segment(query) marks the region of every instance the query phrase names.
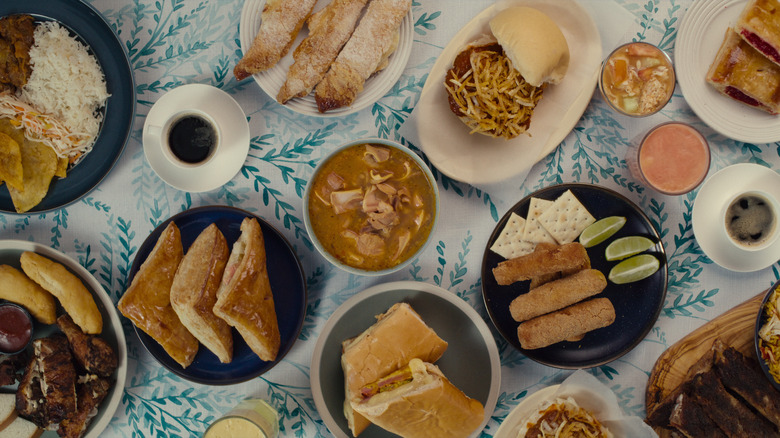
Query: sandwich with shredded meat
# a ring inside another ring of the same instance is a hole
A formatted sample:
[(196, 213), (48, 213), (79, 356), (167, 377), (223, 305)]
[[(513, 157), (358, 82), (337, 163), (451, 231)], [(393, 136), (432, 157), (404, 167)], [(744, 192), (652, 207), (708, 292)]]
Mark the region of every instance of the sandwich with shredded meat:
[(569, 51), (565, 36), (555, 22), (541, 11), (528, 7), (510, 7), (500, 12), (489, 21), (491, 34), (482, 36), (468, 45), (456, 56), (452, 68), (447, 72), (444, 85), (447, 91), (449, 107), (453, 113), (471, 129), (470, 133), (478, 133), (499, 138), (512, 139), (528, 131), (534, 109), (541, 99), (547, 84), (559, 84), (568, 69)]

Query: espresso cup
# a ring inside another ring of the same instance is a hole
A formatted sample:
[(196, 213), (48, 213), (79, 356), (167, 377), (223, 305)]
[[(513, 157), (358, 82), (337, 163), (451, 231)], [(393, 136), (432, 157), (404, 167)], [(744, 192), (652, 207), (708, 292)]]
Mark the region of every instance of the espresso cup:
[(218, 123), (208, 114), (198, 109), (186, 109), (173, 114), (160, 125), (151, 124), (147, 125), (147, 133), (158, 137), (163, 154), (168, 161), (180, 167), (189, 168), (203, 166), (213, 158), (221, 145), (222, 136)]
[(737, 194), (728, 199), (724, 206), (720, 216), (723, 232), (730, 243), (736, 248), (746, 251), (759, 251), (773, 244), (780, 235), (778, 224), (780, 217), (780, 204), (776, 198), (769, 193), (759, 190), (748, 190)]

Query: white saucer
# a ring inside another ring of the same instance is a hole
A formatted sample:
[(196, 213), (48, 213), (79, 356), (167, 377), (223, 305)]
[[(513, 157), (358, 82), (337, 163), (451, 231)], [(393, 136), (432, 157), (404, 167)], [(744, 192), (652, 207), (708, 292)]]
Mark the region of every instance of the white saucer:
[(751, 272), (760, 270), (772, 265), (780, 259), (780, 239), (765, 249), (751, 252), (737, 249), (728, 241), (717, 218), (725, 202), (739, 192), (750, 190), (762, 190), (780, 199), (780, 174), (771, 169), (761, 165), (749, 163), (741, 163), (724, 168), (713, 175), (704, 183), (696, 197), (692, 214), (693, 231), (699, 246), (712, 261), (729, 270), (739, 272)]
[[(245, 161), (249, 150), (250, 133), (245, 114), (236, 101), (227, 93), (213, 86), (202, 84), (188, 84), (177, 88), (165, 94), (153, 105), (146, 118), (143, 131), (143, 146), (145, 156), (152, 168), (160, 178), (173, 187), (186, 192), (203, 192), (213, 190), (220, 187), (229, 181), (239, 172)], [(157, 121), (160, 126), (170, 116), (182, 110), (194, 108), (203, 111), (212, 117), (219, 126), (222, 134), (222, 143), (211, 160), (201, 166), (189, 168), (180, 167), (172, 163), (164, 156), (159, 139), (148, 131), (152, 121)]]

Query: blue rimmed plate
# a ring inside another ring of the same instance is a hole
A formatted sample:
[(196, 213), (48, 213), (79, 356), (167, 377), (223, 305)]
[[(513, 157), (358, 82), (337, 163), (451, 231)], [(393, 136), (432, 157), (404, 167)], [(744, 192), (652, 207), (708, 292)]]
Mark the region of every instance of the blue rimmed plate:
[(283, 359), (296, 340), (301, 330), (305, 311), (307, 294), (303, 270), (292, 248), (284, 236), (260, 217), (240, 209), (220, 206), (207, 206), (190, 209), (173, 216), (161, 224), (151, 233), (140, 247), (133, 263), (128, 280), (128, 286), (143, 263), (147, 258), (165, 227), (172, 221), (176, 224), (180, 231), (182, 242), (185, 252), (203, 230), (214, 222), (225, 237), (230, 248), (240, 235), (240, 225), (244, 218), (253, 217), (257, 219), (262, 229), (267, 256), (267, 267), (271, 287), (274, 292), (274, 301), (281, 338), (281, 345), (275, 361), (269, 362), (261, 360), (249, 347), (235, 329), (233, 329), (234, 350), (232, 362), (224, 364), (202, 344), (192, 364), (184, 368), (174, 361), (154, 339), (136, 327), (136, 332), (144, 346), (156, 360), (173, 373), (188, 380), (204, 384), (223, 385), (239, 383), (261, 375), (272, 368)]
[[(39, 204), (26, 213), (38, 213), (57, 209), (77, 200), (96, 187), (109, 172), (122, 154), (130, 133), (135, 113), (135, 86), (131, 67), (124, 46), (105, 19), (91, 6), (78, 0), (3, 0), (0, 4), (0, 17), (15, 14), (28, 14), (40, 21), (56, 21), (66, 28), (85, 44), (96, 57), (104, 73), (109, 97), (106, 103), (100, 132), (91, 152), (69, 171), (66, 179), (53, 179), (47, 194)], [(0, 192), (0, 211), (12, 213), (16, 212), (7, 189), (3, 188)]]

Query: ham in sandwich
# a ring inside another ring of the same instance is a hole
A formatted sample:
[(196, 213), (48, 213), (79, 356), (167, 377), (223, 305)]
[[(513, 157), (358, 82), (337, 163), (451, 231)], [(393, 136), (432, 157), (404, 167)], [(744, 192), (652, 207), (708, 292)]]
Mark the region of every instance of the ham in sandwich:
[(215, 314), (237, 330), (255, 354), (265, 361), (274, 361), (280, 348), (280, 335), (273, 297), (266, 265), (266, 254), (261, 227), (256, 219), (247, 217), (242, 221), (240, 238), (234, 243), (223, 275), (221, 284), (217, 292), (217, 300), (213, 308)]
[(480, 402), (467, 396), (450, 382), (436, 366), (415, 358), (410, 361), (408, 366), (378, 381), (363, 387), (361, 391), (362, 400), (351, 403), (354, 409), (372, 422), (393, 433), (408, 438), (466, 438), (482, 424), (484, 417), (484, 407)]

